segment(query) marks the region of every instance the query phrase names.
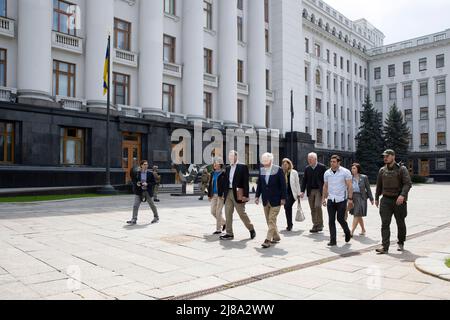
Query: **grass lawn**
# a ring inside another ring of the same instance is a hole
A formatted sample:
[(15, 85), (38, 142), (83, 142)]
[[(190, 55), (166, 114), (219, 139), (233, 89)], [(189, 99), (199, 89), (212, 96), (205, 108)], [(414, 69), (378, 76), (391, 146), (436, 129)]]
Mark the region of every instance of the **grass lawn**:
[(89, 194), (77, 194), (69, 195), (71, 194), (67, 195), (50, 195), (28, 196), (6, 197), (0, 197), (0, 203), (19, 203), (30, 202), (49, 201), (60, 200), (85, 198), (104, 197), (109, 195)]
[(447, 267), (450, 268), (450, 258), (445, 260), (447, 261), (445, 262)]

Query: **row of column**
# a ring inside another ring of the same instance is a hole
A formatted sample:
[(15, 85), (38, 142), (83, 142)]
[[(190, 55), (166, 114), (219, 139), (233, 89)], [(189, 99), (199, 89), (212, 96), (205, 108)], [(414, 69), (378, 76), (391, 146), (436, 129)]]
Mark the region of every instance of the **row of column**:
[[(51, 101), (52, 83), (52, 22), (53, 0), (18, 0), (18, 87), (20, 96), (47, 100)], [(164, 15), (163, 1), (139, 1), (139, 74), (138, 78), (139, 106), (143, 108), (144, 113), (162, 112), (163, 54)], [(182, 87), (182, 112), (191, 117), (203, 117), (204, 68), (203, 63), (204, 34), (203, 23), (203, 0), (191, 0), (188, 5), (183, 5), (182, 20), (182, 62), (184, 69)], [(107, 34), (113, 34), (114, 26), (114, 0), (109, 0), (86, 1), (85, 64), (85, 95), (89, 106), (104, 105), (106, 100), (103, 94), (102, 82)], [(219, 18), (218, 33), (218, 74), (220, 80), (218, 94), (218, 116), (222, 121), (237, 122), (237, 65), (238, 55), (237, 32), (237, 0), (218, 1)], [(248, 117), (250, 123), (262, 128), (265, 123), (266, 90), (265, 85), (265, 68), (264, 1), (249, 1), (248, 30), (248, 80), (249, 84)]]

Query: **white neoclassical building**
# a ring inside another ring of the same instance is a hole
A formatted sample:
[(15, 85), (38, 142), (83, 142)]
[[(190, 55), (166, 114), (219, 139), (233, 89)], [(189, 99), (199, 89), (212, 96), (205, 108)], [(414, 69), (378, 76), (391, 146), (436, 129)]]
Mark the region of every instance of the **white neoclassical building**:
[[(171, 144), (167, 137), (176, 125), (189, 125), (199, 120), (215, 128), (269, 128), (279, 130), (283, 136), (291, 131), (291, 91), (293, 92), (295, 118), (293, 131), (302, 133), (295, 138), (312, 145), (324, 162), (331, 153), (341, 153), (348, 163), (354, 159), (355, 139), (360, 123), (360, 113), (364, 97), (369, 93), (376, 107), (385, 115), (394, 101), (403, 110), (411, 128), (412, 171), (441, 179), (449, 178), (450, 157), (447, 109), (449, 105), (449, 79), (450, 30), (386, 46), (383, 33), (364, 19), (352, 21), (321, 0), (42, 0), (0, 0), (0, 101), (0, 132), (3, 143), (0, 147), (0, 171), (14, 173), (12, 168), (24, 167), (33, 172), (44, 167), (77, 173), (101, 166), (100, 152), (104, 146), (103, 134), (99, 129), (106, 102), (102, 87), (104, 60), (108, 34), (112, 39), (112, 101), (117, 129), (112, 138), (117, 145), (117, 154), (112, 155), (113, 167), (127, 169), (134, 160), (145, 157), (154, 162), (163, 164), (168, 161), (166, 146)], [(287, 145), (280, 148), (287, 154)]]

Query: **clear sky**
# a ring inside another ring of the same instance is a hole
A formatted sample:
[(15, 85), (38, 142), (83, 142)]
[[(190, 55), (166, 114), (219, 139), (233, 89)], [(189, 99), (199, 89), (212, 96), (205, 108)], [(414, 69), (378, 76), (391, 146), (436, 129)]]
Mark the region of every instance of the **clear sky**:
[(450, 0), (345, 0), (324, 0), (324, 1), (353, 21), (361, 18), (365, 18), (371, 23), (385, 34), (385, 44), (393, 43), (445, 30), (450, 28)]

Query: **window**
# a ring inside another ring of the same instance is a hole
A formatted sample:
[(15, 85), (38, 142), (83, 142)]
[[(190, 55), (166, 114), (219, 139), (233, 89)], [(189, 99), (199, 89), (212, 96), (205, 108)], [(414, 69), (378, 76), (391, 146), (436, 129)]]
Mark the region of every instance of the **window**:
[(307, 38), (305, 38), (305, 52), (308, 53), (309, 53), (309, 39)]
[(237, 0), (237, 9), (239, 10), (243, 10), (243, 0)]
[(326, 80), (326, 86), (328, 90), (330, 86), (330, 79), (329, 75), (327, 75)]
[(344, 67), (344, 61), (343, 57), (340, 57), (340, 67), (343, 71)]
[(308, 80), (308, 67), (305, 66), (305, 82), (309, 81)]
[(413, 148), (413, 136), (414, 135), (410, 134), (408, 136), (408, 146), (409, 148)]
[(333, 82), (334, 92), (337, 92), (337, 79), (335, 78), (334, 77)]
[(351, 61), (347, 60), (347, 72), (350, 73), (350, 62)]
[(0, 86), (2, 86), (6, 87), (7, 85), (7, 50), (5, 49), (0, 49)]
[(243, 123), (243, 100), (239, 99), (237, 101), (237, 122), (239, 123)]
[(429, 118), (428, 107), (424, 107), (420, 108), (420, 120), (428, 120)]
[(428, 82), (423, 82), (419, 84), (420, 88), (420, 96), (424, 96), (428, 95)]
[(320, 70), (316, 70), (315, 81), (316, 79), (316, 85), (319, 86), (321, 85), (321, 77)]
[(317, 57), (321, 57), (321, 48), (319, 44), (315, 44), (315, 54)]
[(367, 80), (367, 70), (368, 69), (364, 68), (364, 80)]
[(237, 19), (237, 29), (238, 41), (243, 42), (243, 18), (238, 16)]
[(131, 23), (115, 18), (114, 21), (114, 39), (115, 47), (124, 50), (130, 51), (130, 45)]
[(305, 110), (308, 110), (308, 104), (309, 100), (308, 102), (308, 97), (306, 94), (305, 99)]
[(169, 84), (163, 83), (163, 95), (162, 100), (163, 110), (169, 112), (175, 112), (175, 86)]
[(212, 94), (208, 92), (204, 92), (203, 103), (204, 101), (204, 114), (205, 118), (207, 118), (211, 119), (212, 117)]
[(395, 77), (395, 65), (389, 65), (388, 68), (388, 76), (391, 77)]
[(338, 146), (337, 132), (334, 132), (334, 141), (335, 147), (337, 150)]
[(327, 116), (330, 116), (330, 104), (331, 103), (327, 102)]
[(322, 111), (322, 103), (321, 99), (317, 99), (316, 97), (316, 111), (317, 113), (321, 113)]
[(3, 164), (7, 163), (11, 164), (14, 163), (14, 123), (0, 121), (0, 163)]
[(437, 158), (436, 161), (436, 170), (447, 170), (447, 167), (446, 158)]
[(208, 74), (212, 74), (212, 67), (213, 51), (209, 49), (204, 48), (204, 72)]
[(436, 94), (445, 93), (446, 91), (446, 84), (445, 79), (441, 79), (436, 81)]
[(334, 66), (337, 67), (337, 54), (336, 53), (332, 54), (334, 55)]
[(61, 128), (61, 140), (60, 147), (61, 145), (60, 156), (60, 163), (64, 165), (83, 165), (85, 161), (84, 162), (85, 146), (85, 130), (78, 128)]
[(374, 79), (376, 80), (381, 79), (381, 67), (378, 67), (374, 69)]
[(389, 100), (396, 100), (397, 98), (397, 89), (395, 88), (389, 88)]
[(268, 29), (265, 29), (265, 51), (267, 54), (270, 50), (270, 46), (269, 31)]
[(412, 109), (406, 109), (405, 112), (405, 121), (411, 121), (413, 120), (413, 116)]
[(420, 136), (421, 142), (420, 146), (423, 147), (425, 147), (429, 145), (429, 140), (428, 133), (422, 133)]
[(309, 128), (307, 125), (305, 128), (305, 133), (309, 133)]
[(53, 95), (56, 96), (75, 97), (76, 82), (75, 77), (76, 68), (75, 64), (68, 63), (56, 60), (53, 60)]
[(427, 58), (423, 58), (419, 60), (419, 71), (423, 71), (427, 70)]
[(437, 106), (437, 118), (446, 118), (446, 106), (444, 105), (439, 105), (441, 106)]
[(412, 85), (405, 85), (404, 88), (404, 98), (411, 98), (412, 96)]
[(264, 0), (264, 8), (265, 22), (268, 23), (269, 23), (269, 0)]
[(335, 103), (334, 106), (334, 111), (333, 109), (334, 114), (334, 118), (337, 119), (338, 117), (337, 105)]
[(174, 0), (164, 0), (164, 12), (169, 14), (172, 15), (176, 15), (176, 12), (175, 7), (176, 1)]
[(113, 75), (113, 84), (114, 92), (113, 103), (116, 104), (126, 105), (130, 105), (130, 94), (129, 96), (130, 88), (130, 76), (128, 75), (123, 74), (114, 72)]
[[(76, 19), (76, 15), (75, 8), (76, 8), (73, 4), (63, 1), (57, 0), (53, 0), (53, 30), (59, 32), (71, 35), (76, 37), (76, 29), (75, 27), (77, 22)], [(6, 17), (6, 1), (0, 1), (0, 7), (1, 13), (5, 12)]]
[(342, 105), (340, 108), (341, 120), (345, 120), (344, 109)]
[(270, 120), (270, 106), (268, 106), (266, 105), (265, 121), (266, 128), (270, 128), (271, 125)]
[(164, 35), (163, 40), (163, 58), (164, 62), (175, 63), (175, 49), (176, 41), (175, 37), (170, 36), (168, 35)]
[(317, 129), (317, 134), (316, 141), (318, 144), (322, 144), (323, 142), (323, 130), (321, 129)]
[(243, 83), (244, 81), (244, 76), (243, 72), (244, 74), (243, 68), (244, 70), (244, 62), (242, 60), (238, 60), (238, 67), (237, 78), (238, 76), (237, 80), (238, 82)]
[(351, 109), (347, 108), (347, 120), (350, 121), (351, 120), (350, 117), (350, 110)]
[(411, 74), (411, 62), (409, 61), (405, 61), (407, 62), (403, 62), (403, 73), (404, 75), (409, 74)]
[(377, 90), (375, 93), (375, 101), (378, 102), (382, 102), (382, 90)]
[(359, 66), (359, 77), (362, 78), (362, 66)]
[(266, 79), (265, 77), (266, 83), (266, 90), (270, 90), (271, 86), (270, 85), (270, 70), (266, 69)]
[(443, 68), (445, 65), (445, 58), (444, 54), (440, 54), (442, 55), (437, 55), (436, 58), (436, 68)]
[(330, 51), (328, 48), (326, 51), (326, 58), (328, 63), (330, 63)]
[(356, 63), (354, 65), (354, 73), (356, 77), (358, 73), (358, 67)]
[(437, 135), (437, 144), (438, 146), (442, 146), (446, 145), (446, 133), (444, 132), (438, 132)]
[(212, 30), (212, 4), (208, 1), (203, 1), (203, 5), (204, 21), (204, 28), (211, 30)]

